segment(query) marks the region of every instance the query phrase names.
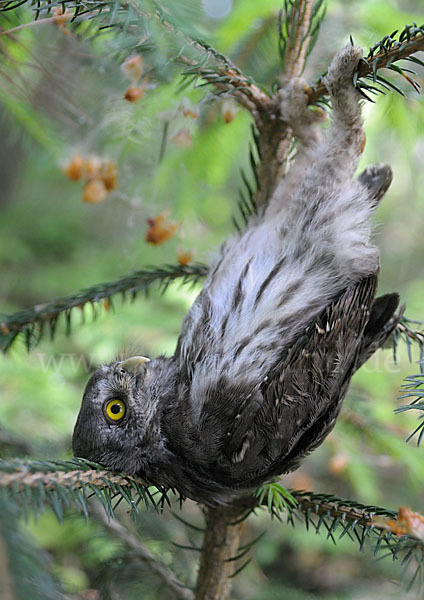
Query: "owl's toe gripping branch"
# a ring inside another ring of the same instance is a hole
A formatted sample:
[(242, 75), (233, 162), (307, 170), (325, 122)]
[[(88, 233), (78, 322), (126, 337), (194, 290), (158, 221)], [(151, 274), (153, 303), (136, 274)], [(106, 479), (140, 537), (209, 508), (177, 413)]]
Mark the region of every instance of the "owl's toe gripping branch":
[(280, 111), (282, 120), (288, 123), (292, 129), (295, 136), (302, 145), (302, 146), (307, 147), (318, 144), (320, 140), (320, 134), (319, 129), (316, 125), (321, 122), (326, 120), (328, 115), (323, 109), (319, 108), (312, 110), (308, 108), (309, 94), (312, 90), (306, 80), (299, 78), (294, 78), (285, 86), (279, 91), (280, 103)]
[(268, 215), (278, 213), (282, 206), (288, 203), (310, 165), (313, 161), (314, 152), (321, 142), (321, 132), (318, 124), (328, 119), (328, 113), (319, 107), (312, 109), (308, 107), (309, 99), (309, 94), (312, 89), (303, 78), (293, 78), (279, 92), (281, 119), (290, 126), (298, 143), (295, 163), (291, 167), (274, 194), (267, 211)]

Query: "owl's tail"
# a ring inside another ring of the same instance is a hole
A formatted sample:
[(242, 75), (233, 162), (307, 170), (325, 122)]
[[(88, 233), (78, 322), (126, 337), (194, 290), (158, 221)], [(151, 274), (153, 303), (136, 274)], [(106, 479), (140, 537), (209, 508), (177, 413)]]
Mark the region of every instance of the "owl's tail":
[(379, 203), (389, 188), (393, 178), (393, 173), (389, 165), (375, 165), (366, 168), (359, 176), (358, 180), (368, 191), (369, 195), (369, 199), (373, 208)]

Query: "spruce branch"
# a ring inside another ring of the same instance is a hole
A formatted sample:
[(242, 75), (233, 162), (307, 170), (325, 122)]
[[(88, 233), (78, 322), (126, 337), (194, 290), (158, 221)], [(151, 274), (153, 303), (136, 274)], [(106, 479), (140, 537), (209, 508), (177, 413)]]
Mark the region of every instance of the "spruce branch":
[(323, 18), (319, 12), (324, 0), (284, 0), (285, 8), (280, 15), (279, 24), (279, 47), (280, 53), (283, 63), (283, 69), (282, 80), (285, 81), (295, 77), (300, 77), (304, 70), (307, 57), (310, 51), (310, 47), (316, 37), (315, 34), (319, 28), (320, 20)]
[[(113, 516), (112, 500), (121, 495), (134, 511), (140, 500), (157, 508), (169, 503), (166, 488), (155, 485), (156, 490), (153, 494), (148, 488), (150, 484), (141, 478), (114, 472), (90, 461), (75, 458), (67, 461), (17, 460), (6, 461), (0, 459), (0, 490), (11, 498), (23, 509), (33, 508), (37, 512), (43, 503), (50, 504), (57, 514), (58, 503), (64, 502), (62, 508), (72, 504), (78, 509), (82, 508), (86, 515), (89, 511), (86, 500), (93, 495), (99, 496), (94, 490), (106, 492), (107, 500), (102, 502), (108, 516)], [(294, 517), (303, 515), (306, 526), (313, 522), (314, 517), (318, 518), (315, 528), (319, 530), (323, 524), (334, 533), (338, 527), (343, 527), (341, 538), (348, 533), (354, 533), (356, 528), (366, 529), (362, 534), (362, 540), (374, 531), (386, 533), (390, 528), (382, 519), (396, 519), (396, 511), (380, 507), (366, 505), (332, 495), (292, 490), (287, 491), (279, 484), (272, 483), (262, 486), (257, 494), (240, 498), (235, 504), (221, 508), (230, 510), (226, 516), (227, 524), (235, 525), (245, 519), (256, 507), (263, 506), (279, 517), (282, 510), (286, 511), (290, 522), (295, 525)], [(56, 492), (54, 501), (48, 496), (49, 492)], [(271, 494), (265, 493), (267, 488), (271, 490)], [(282, 507), (281, 496), (285, 502)], [(417, 542), (424, 544), (423, 539)], [(209, 509), (215, 511), (220, 509)]]
[[(156, 12), (149, 13), (139, 8), (138, 4), (132, 0), (131, 5), (136, 13), (145, 18), (146, 16), (157, 19), (162, 27), (169, 33), (182, 40), (183, 46), (172, 60), (185, 66), (182, 76), (198, 86), (213, 85), (219, 93), (231, 94), (237, 101), (255, 116), (257, 110), (264, 111), (269, 101), (269, 96), (254, 82), (252, 78), (247, 76), (226, 56), (218, 51), (206, 42), (185, 33), (176, 23), (172, 22), (169, 12), (163, 8), (159, 2), (155, 2)], [(203, 82), (196, 84), (199, 77)], [(190, 50), (189, 56), (185, 51)], [(198, 56), (192, 57), (193, 52)]]
[[(255, 120), (259, 119), (258, 112), (265, 113), (270, 105), (270, 97), (259, 85), (254, 82), (252, 78), (244, 75), (239, 68), (232, 64), (230, 60), (226, 57), (223, 65), (216, 65), (211, 66), (208, 60), (195, 61), (179, 53), (175, 60), (186, 67), (182, 74), (183, 77), (191, 80), (195, 87), (201, 87), (205, 85), (212, 85), (217, 89), (219, 94), (224, 94), (233, 96), (235, 100), (255, 116)], [(211, 48), (205, 44), (201, 45), (207, 53), (211, 52)], [(215, 53), (211, 53), (211, 57), (217, 58)], [(197, 84), (198, 78), (204, 80)]]
[[(402, 559), (402, 564), (410, 564), (414, 559), (421, 569), (424, 562), (424, 517), (402, 508), (398, 512), (380, 507), (366, 505), (332, 495), (292, 490), (288, 492), (279, 486), (279, 494), (273, 487), (271, 495), (265, 493), (240, 498), (233, 505), (206, 509), (206, 526), (195, 598), (199, 600), (211, 597), (224, 597), (229, 589), (231, 579), (239, 570), (236, 566), (252, 546), (240, 546), (240, 539), (246, 517), (260, 506), (266, 508), (280, 520), (285, 509), (288, 522), (294, 527), (298, 521), (303, 522), (307, 529), (312, 528), (318, 533), (322, 531), (335, 543), (346, 535), (359, 543), (362, 550), (366, 541), (375, 542), (374, 555), (385, 551), (393, 560)], [(84, 513), (87, 518), (93, 510), (88, 502), (90, 497), (98, 498), (106, 514), (101, 518), (130, 548), (140, 551), (140, 560), (160, 576), (160, 565), (154, 556), (144, 555), (142, 546), (134, 546), (137, 542), (118, 524), (107, 519), (114, 516), (113, 502), (125, 500), (134, 511), (140, 502), (162, 509), (165, 503), (169, 503), (166, 489), (156, 486), (156, 491), (152, 493), (144, 480), (107, 470), (99, 465), (80, 459), (74, 459), (69, 461), (0, 461), (0, 495), (12, 503), (27, 516), (30, 511), (37, 514), (43, 510), (45, 505), (50, 506), (61, 522), (65, 509), (72, 508)], [(208, 596), (211, 589), (217, 590), (222, 596)], [(280, 504), (283, 496), (285, 505)], [(181, 584), (173, 580), (177, 587)], [(273, 483), (269, 487), (280, 485)], [(163, 578), (170, 574), (165, 572)]]
[(25, 337), (25, 342), (28, 350), (34, 347), (41, 339), (48, 325), (51, 340), (54, 337), (59, 316), (63, 314), (65, 319), (66, 333), (70, 334), (72, 323), (71, 314), (75, 309), (79, 309), (82, 322), (84, 322), (84, 307), (90, 304), (95, 319), (100, 303), (107, 310), (113, 307), (112, 298), (120, 293), (124, 300), (128, 295), (133, 299), (141, 292), (146, 293), (153, 284), (157, 283), (163, 293), (173, 281), (179, 280), (184, 284), (188, 283), (195, 284), (206, 275), (208, 270), (206, 266), (201, 264), (185, 265), (165, 265), (161, 267), (148, 267), (115, 281), (97, 285), (68, 296), (60, 298), (50, 303), (37, 305), (29, 309), (9, 315), (0, 316), (0, 347), (3, 351), (7, 351), (21, 332)]
[(113, 537), (119, 539), (131, 553), (133, 558), (136, 558), (141, 564), (145, 568), (151, 573), (159, 578), (172, 593), (180, 600), (193, 600), (194, 596), (192, 592), (186, 588), (182, 582), (180, 582), (173, 572), (160, 561), (159, 557), (154, 554), (141, 542), (139, 538), (129, 532), (127, 528), (117, 520), (110, 517), (97, 504), (89, 502), (88, 513), (93, 516), (111, 533)]
[(398, 560), (406, 573), (411, 566), (415, 565), (415, 573), (409, 583), (409, 590), (416, 580), (417, 574), (424, 574), (424, 516), (401, 507), (397, 512), (374, 506), (368, 506), (348, 500), (344, 500), (330, 495), (291, 491), (299, 505), (288, 514), (288, 522), (295, 526), (294, 517), (299, 517), (308, 529), (312, 527), (317, 534), (324, 530), (327, 539), (331, 539), (335, 544), (347, 534), (350, 539), (358, 541), (360, 551), (363, 550), (366, 542), (371, 542), (374, 555), (382, 558), (391, 557), (393, 561)]
[[(424, 50), (424, 25), (418, 27), (415, 23), (411, 25), (406, 25), (400, 33), (396, 31), (388, 35), (371, 47), (368, 55), (361, 60), (354, 76), (354, 81), (358, 89), (370, 87), (362, 79), (368, 79), (381, 84), (383, 88), (402, 92), (398, 87), (377, 73), (382, 69), (386, 68), (401, 75), (413, 86), (415, 90), (419, 92), (419, 85), (409, 76), (410, 70), (393, 64), (400, 60), (407, 60), (413, 63), (423, 66), (424, 62), (412, 55)], [(323, 96), (329, 93), (321, 80), (314, 86), (309, 97), (309, 104), (314, 104)], [(364, 93), (365, 98), (369, 99)]]
[[(173, 23), (169, 12), (161, 6), (160, 2), (153, 2), (154, 10), (147, 10), (136, 2), (104, 1), (82, 4), (76, 0), (50, 1), (39, 10), (37, 0), (0, 3), (0, 12), (11, 10), (24, 3), (35, 6), (35, 23), (48, 23), (54, 21), (54, 17), (49, 17), (53, 8), (64, 7), (73, 14), (69, 21), (77, 27), (82, 22), (88, 19), (100, 30), (111, 29), (125, 29), (130, 25), (141, 30), (144, 24), (150, 20), (158, 21), (162, 29), (175, 38), (181, 40), (182, 46), (170, 60), (185, 67), (182, 76), (199, 86), (212, 85), (221, 94), (231, 94), (243, 106), (254, 114), (258, 110), (264, 111), (269, 101), (269, 95), (255, 83), (252, 78), (244, 75), (240, 69), (234, 65), (230, 59), (202, 40), (196, 39), (182, 30), (182, 23)], [(1, 32), (2, 35), (8, 35), (32, 24), (30, 22)], [(36, 21), (41, 14), (45, 18)], [(137, 44), (137, 51), (141, 50), (140, 44)], [(129, 18), (129, 14), (136, 18)], [(201, 82), (197, 84), (199, 77)]]
[(423, 364), (420, 360), (421, 373), (409, 376), (405, 378), (404, 383), (401, 388), (401, 394), (399, 399), (412, 398), (412, 400), (409, 404), (399, 406), (395, 411), (395, 413), (400, 413), (413, 410), (418, 412), (418, 418), (421, 422), (408, 437), (407, 442), (413, 437), (418, 434), (417, 441), (417, 446), (419, 446), (424, 436), (424, 379)]
[(396, 327), (392, 335), (394, 359), (397, 360), (397, 351), (400, 341), (404, 342), (407, 348), (409, 361), (412, 362), (412, 348), (415, 343), (418, 346), (419, 352), (419, 363), (422, 372), (424, 365), (424, 331), (413, 326), (422, 326), (421, 321), (412, 320), (404, 316)]
[[(257, 179), (259, 183), (255, 195), (255, 204), (260, 211), (267, 205), (283, 175), (293, 140), (292, 131), (280, 118), (278, 97), (274, 94), (266, 107), (266, 113), (258, 112), (255, 120), (258, 133), (257, 140), (259, 159), (257, 167)], [(283, 83), (291, 77), (298, 76), (303, 72), (310, 47), (317, 32), (314, 27), (315, 21), (318, 17), (321, 2), (312, 0), (285, 0), (284, 27), (282, 18), (279, 23), (280, 55), (283, 61)]]
[(37, 514), (47, 505), (51, 507), (61, 522), (66, 508), (73, 508), (88, 516), (87, 500), (93, 496), (99, 499), (108, 515), (114, 516), (113, 502), (125, 500), (133, 511), (137, 511), (137, 505), (142, 500), (147, 507), (151, 505), (156, 509), (162, 508), (165, 503), (169, 503), (166, 489), (156, 485), (149, 490), (151, 484), (139, 478), (113, 472), (89, 461), (75, 458), (67, 461), (19, 460), (7, 461), (0, 459), (0, 493), (13, 502), (27, 515), (30, 511)]

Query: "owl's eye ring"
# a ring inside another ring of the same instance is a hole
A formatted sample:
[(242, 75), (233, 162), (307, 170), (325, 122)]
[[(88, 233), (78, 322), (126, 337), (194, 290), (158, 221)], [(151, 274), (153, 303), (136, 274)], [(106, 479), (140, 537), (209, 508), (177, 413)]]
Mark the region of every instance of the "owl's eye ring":
[(121, 399), (115, 398), (110, 400), (105, 403), (104, 408), (104, 413), (107, 420), (116, 423), (120, 422), (125, 417), (126, 411), (126, 405)]

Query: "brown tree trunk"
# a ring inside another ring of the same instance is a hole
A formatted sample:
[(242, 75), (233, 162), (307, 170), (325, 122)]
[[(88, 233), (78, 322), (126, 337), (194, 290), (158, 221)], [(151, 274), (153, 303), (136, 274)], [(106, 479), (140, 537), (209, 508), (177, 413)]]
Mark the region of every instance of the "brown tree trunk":
[(206, 509), (206, 529), (203, 543), (195, 596), (195, 600), (224, 600), (230, 593), (232, 581), (231, 577), (238, 566), (238, 561), (234, 560), (237, 555), (241, 537), (245, 524), (243, 517), (246, 513), (246, 507), (233, 506), (210, 508)]

